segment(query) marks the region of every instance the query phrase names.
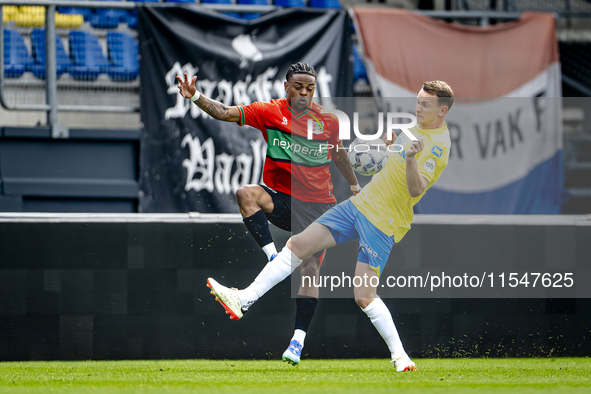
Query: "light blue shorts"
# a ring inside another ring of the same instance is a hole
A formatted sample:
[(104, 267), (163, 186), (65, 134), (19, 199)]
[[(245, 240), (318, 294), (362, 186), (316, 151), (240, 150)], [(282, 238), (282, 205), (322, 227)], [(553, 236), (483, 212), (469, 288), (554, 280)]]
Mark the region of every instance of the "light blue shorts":
[(388, 236), (372, 224), (355, 206), (349, 199), (326, 211), (319, 219), (315, 220), (329, 229), (337, 245), (353, 240), (359, 239), (359, 244), (358, 261), (369, 264), (380, 275), (382, 273), (395, 242), (393, 236)]

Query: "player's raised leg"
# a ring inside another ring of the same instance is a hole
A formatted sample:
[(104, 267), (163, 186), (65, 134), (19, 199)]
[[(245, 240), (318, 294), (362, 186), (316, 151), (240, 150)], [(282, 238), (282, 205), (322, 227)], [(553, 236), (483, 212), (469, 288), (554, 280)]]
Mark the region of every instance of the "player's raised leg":
[(330, 231), (324, 226), (315, 222), (301, 233), (290, 238), (281, 252), (271, 261), (266, 265), (250, 286), (243, 290), (230, 289), (220, 284), (212, 278), (208, 278), (207, 282), (212, 292), (224, 307), (232, 319), (240, 319), (243, 315), (243, 311), (248, 309), (255, 302), (273, 287), (288, 277), (302, 262), (302, 258), (306, 258), (314, 253), (337, 245)]
[(379, 282), (379, 278), (376, 271), (369, 263), (358, 261), (356, 267), (355, 276), (368, 279), (363, 281), (363, 285), (354, 289), (355, 300), (358, 305), (369, 318), (374, 326), (385, 341), (391, 353), (392, 362), (395, 365), (397, 372), (412, 371), (416, 370), (415, 363), (409, 358), (404, 349), (391, 314), (384, 302), (377, 295), (377, 287)]
[(277, 251), (272, 236), (270, 232), (268, 220), (265, 214), (270, 214), (274, 209), (274, 202), (270, 194), (262, 187), (258, 185), (246, 185), (239, 188), (236, 193), (236, 197), (244, 223), (252, 236), (266, 254), (269, 261), (277, 254)]

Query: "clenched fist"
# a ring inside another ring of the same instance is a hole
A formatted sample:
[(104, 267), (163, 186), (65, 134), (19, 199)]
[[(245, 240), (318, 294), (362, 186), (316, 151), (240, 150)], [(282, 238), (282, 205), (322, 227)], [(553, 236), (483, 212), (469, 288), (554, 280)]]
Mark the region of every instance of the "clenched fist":
[(424, 147), (424, 143), (422, 139), (418, 139), (414, 141), (413, 141), (411, 145), (407, 151), (406, 152), (406, 159), (411, 158), (415, 156), (418, 153), (422, 151)]

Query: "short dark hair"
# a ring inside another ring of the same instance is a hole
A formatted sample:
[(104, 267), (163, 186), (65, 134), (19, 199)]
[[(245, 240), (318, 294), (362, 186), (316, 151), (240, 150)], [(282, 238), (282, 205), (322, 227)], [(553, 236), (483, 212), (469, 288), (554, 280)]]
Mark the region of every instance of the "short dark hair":
[(306, 74), (311, 76), (315, 78), (316, 80), (317, 74), (314, 68), (308, 64), (306, 63), (298, 62), (296, 63), (291, 65), (286, 74), (286, 81), (289, 81), (289, 79), (292, 75), (297, 74)]
[(454, 103), (454, 95), (453, 91), (449, 85), (445, 82), (441, 81), (428, 81), (423, 83), (422, 90), (428, 93), (434, 95), (438, 97), (438, 104), (443, 106), (447, 106), (449, 111)]

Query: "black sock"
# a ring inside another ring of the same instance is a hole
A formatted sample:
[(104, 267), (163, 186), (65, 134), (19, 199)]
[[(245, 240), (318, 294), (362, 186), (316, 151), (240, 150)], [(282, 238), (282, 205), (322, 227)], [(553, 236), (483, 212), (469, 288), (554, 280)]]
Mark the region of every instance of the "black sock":
[(307, 298), (296, 298), (296, 307), (297, 307), (295, 323), (295, 330), (299, 329), (307, 332), (310, 325), (315, 312), (316, 307), (318, 303), (318, 299), (306, 297)]
[(243, 221), (249, 231), (255, 240), (261, 248), (274, 241), (269, 229), (268, 221), (263, 211), (259, 210), (254, 214), (250, 216), (242, 219)]

